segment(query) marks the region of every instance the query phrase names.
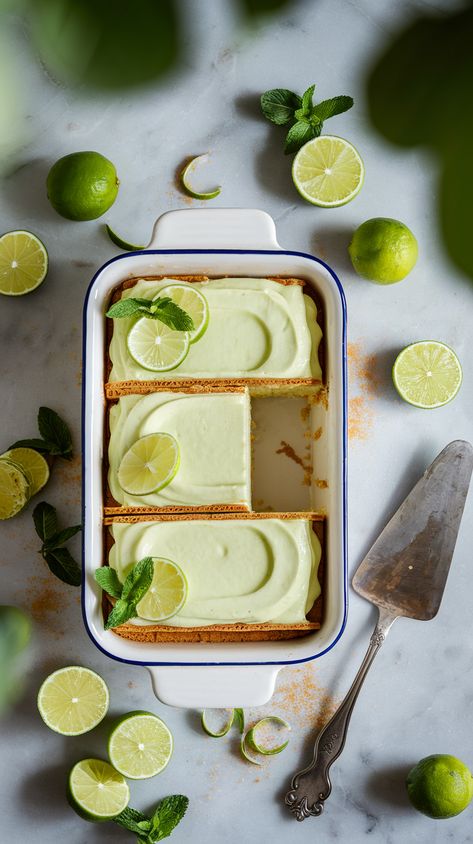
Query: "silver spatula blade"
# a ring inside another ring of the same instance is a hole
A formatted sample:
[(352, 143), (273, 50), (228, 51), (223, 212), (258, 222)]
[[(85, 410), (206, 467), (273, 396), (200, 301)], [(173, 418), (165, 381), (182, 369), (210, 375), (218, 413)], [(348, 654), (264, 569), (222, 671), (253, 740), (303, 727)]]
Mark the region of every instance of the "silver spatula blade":
[(452, 558), (473, 468), (473, 448), (467, 441), (457, 440), (447, 445), (430, 466), (386, 526), (358, 568), (353, 579), (353, 588), (369, 601), (398, 615), (427, 621), (437, 614), (443, 594)]

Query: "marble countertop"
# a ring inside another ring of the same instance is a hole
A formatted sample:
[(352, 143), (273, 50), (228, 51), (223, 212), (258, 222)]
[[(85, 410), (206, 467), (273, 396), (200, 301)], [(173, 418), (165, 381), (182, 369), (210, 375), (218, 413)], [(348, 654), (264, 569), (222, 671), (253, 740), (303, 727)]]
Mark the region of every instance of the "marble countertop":
[[(97, 222), (75, 224), (58, 217), (48, 204), (43, 181), (50, 166), (59, 157), (74, 150), (97, 149), (114, 161), (122, 181), (118, 201), (105, 218), (124, 238), (146, 243), (155, 219), (166, 210), (192, 205), (174, 188), (173, 171), (186, 156), (212, 150), (209, 184), (216, 177), (224, 189), (212, 206), (260, 207), (274, 216), (282, 246), (313, 253), (328, 261), (341, 277), (348, 301), (350, 389), (350, 490), (349, 565), (351, 574), (395, 507), (441, 448), (452, 438), (472, 439), (473, 366), (466, 329), (473, 301), (473, 287), (450, 266), (439, 243), (435, 205), (437, 190), (435, 165), (422, 151), (401, 151), (385, 144), (371, 129), (366, 117), (363, 81), (366, 69), (386, 38), (416, 11), (416, 2), (328, 0), (300, 4), (254, 33), (239, 31), (227, 5), (213, 0), (197, 5), (188, 0), (179, 4), (190, 20), (186, 63), (177, 76), (151, 91), (105, 98), (64, 89), (53, 84), (29, 55), (20, 27), (12, 35), (23, 81), (29, 140), (19, 151), (14, 172), (5, 180), (0, 197), (1, 229), (30, 228), (47, 243), (52, 267), (43, 287), (27, 299), (3, 299), (0, 312), (2, 448), (18, 437), (34, 435), (36, 412), (41, 403), (56, 408), (72, 425), (77, 455), (71, 463), (58, 466), (44, 496), (57, 506), (65, 524), (80, 518), (81, 311), (85, 290), (96, 269), (117, 252)], [(86, 664), (102, 673), (110, 687), (112, 714), (138, 708), (156, 711), (167, 721), (175, 736), (175, 755), (165, 772), (154, 780), (132, 785), (132, 804), (143, 809), (166, 794), (184, 791), (191, 799), (189, 814), (173, 835), (174, 844), (260, 841), (264, 835), (275, 844), (306, 841), (393, 844), (472, 842), (471, 810), (450, 821), (434, 822), (416, 813), (408, 805), (402, 781), (412, 764), (432, 752), (452, 753), (473, 766), (471, 608), (471, 547), (473, 539), (473, 495), (468, 502), (445, 597), (438, 617), (429, 624), (402, 620), (395, 625), (361, 692), (344, 753), (332, 770), (333, 792), (323, 816), (298, 825), (281, 805), (289, 776), (309, 758), (314, 736), (348, 688), (364, 652), (376, 614), (366, 602), (351, 593), (348, 626), (338, 646), (320, 661), (281, 671), (272, 703), (249, 717), (272, 712), (287, 717), (294, 728), (288, 750), (256, 769), (240, 760), (235, 738), (215, 742), (202, 735), (196, 712), (168, 709), (154, 699), (147, 671), (112, 662), (94, 648), (83, 628), (77, 591), (56, 581), (42, 565), (30, 510), (2, 525), (2, 601), (26, 607), (35, 620), (34, 653), (23, 701), (2, 725), (2, 839), (48, 844), (53, 838), (75, 844), (132, 841), (131, 836), (112, 825), (88, 826), (72, 813), (64, 798), (65, 773), (77, 758), (105, 753), (105, 728), (76, 739), (65, 739), (44, 728), (35, 709), (36, 689), (49, 671), (68, 663)], [(291, 183), (289, 160), (282, 155), (282, 133), (260, 118), (256, 102), (260, 92), (277, 85), (302, 90), (315, 80), (321, 99), (346, 92), (355, 96), (355, 109), (332, 120), (330, 130), (352, 139), (366, 162), (366, 181), (358, 198), (346, 207), (327, 211), (311, 207), (298, 197)], [(394, 394), (389, 371), (396, 352), (411, 341), (438, 337), (456, 349), (464, 367), (464, 383), (455, 403), (429, 413), (407, 406)], [(418, 238), (421, 257), (407, 281), (384, 289), (355, 276), (345, 251), (353, 228), (371, 216), (391, 216), (407, 222)]]

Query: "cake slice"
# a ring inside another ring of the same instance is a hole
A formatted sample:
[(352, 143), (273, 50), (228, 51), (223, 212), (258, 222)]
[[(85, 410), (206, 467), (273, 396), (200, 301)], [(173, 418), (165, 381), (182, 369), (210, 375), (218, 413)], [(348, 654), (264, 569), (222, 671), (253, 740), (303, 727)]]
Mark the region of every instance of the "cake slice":
[[(200, 394), (194, 390), (172, 391), (161, 389), (147, 395), (126, 395), (109, 407), (108, 484), (105, 501), (105, 513), (133, 512), (137, 508), (143, 508), (148, 512), (201, 510), (249, 510), (251, 506), (250, 403), (248, 389), (234, 388), (227, 392), (208, 391)], [(179, 450), (179, 465), (176, 473), (170, 482), (162, 488), (147, 494), (131, 494), (120, 486), (118, 470), (125, 454), (141, 438), (163, 431), (175, 438)]]
[[(164, 371), (153, 371), (141, 365), (129, 350), (128, 335), (137, 317), (114, 319), (107, 358), (107, 396), (121, 395), (120, 386), (126, 391), (128, 382), (189, 382), (248, 385), (253, 394), (263, 395), (281, 387), (287, 392), (321, 385), (322, 375), (318, 352), (322, 335), (314, 296), (304, 293), (304, 281), (297, 279), (258, 278), (219, 278), (211, 279), (186, 277), (186, 281), (205, 297), (208, 307), (209, 317), (206, 329), (196, 342), (192, 342), (183, 358), (174, 368)], [(172, 284), (183, 283), (179, 278), (160, 277), (128, 280), (115, 292), (114, 301), (130, 298), (152, 300)]]
[[(114, 629), (118, 635), (143, 642), (174, 641), (225, 641), (255, 639), (290, 638), (310, 632), (320, 626), (320, 584), (318, 575), (322, 552), (319, 535), (322, 522), (301, 513), (269, 514), (209, 514), (205, 516), (192, 515), (176, 517), (165, 516), (106, 519), (110, 531), (107, 539), (108, 561), (122, 583), (137, 561), (148, 556), (172, 560), (180, 567), (188, 583), (187, 599), (176, 615), (162, 623), (143, 618), (136, 618)], [(105, 599), (104, 608), (106, 618), (112, 606)]]

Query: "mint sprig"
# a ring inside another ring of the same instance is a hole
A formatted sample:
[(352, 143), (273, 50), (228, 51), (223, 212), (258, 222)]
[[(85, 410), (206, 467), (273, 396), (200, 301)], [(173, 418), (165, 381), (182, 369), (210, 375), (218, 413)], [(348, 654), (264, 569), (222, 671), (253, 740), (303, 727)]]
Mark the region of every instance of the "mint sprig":
[(61, 580), (69, 585), (77, 586), (81, 585), (81, 570), (69, 551), (64, 544), (82, 529), (82, 525), (76, 525), (59, 530), (56, 509), (48, 503), (44, 501), (37, 504), (33, 512), (33, 519), (36, 532), (42, 541), (42, 546), (40, 552), (52, 573)]
[(151, 300), (147, 299), (130, 297), (118, 301), (112, 305), (106, 313), (107, 317), (116, 319), (140, 316), (158, 320), (162, 322), (172, 329), (179, 331), (192, 331), (195, 327), (192, 317), (175, 303), (170, 297), (162, 297)]
[(12, 444), (10, 448), (28, 447), (42, 453), (47, 453), (53, 456), (59, 456), (69, 460), (72, 458), (72, 439), (69, 427), (63, 419), (51, 408), (42, 406), (39, 409), (37, 418), (39, 431), (41, 438), (32, 438), (19, 440)]
[(152, 815), (148, 816), (135, 809), (128, 807), (115, 818), (114, 822), (137, 835), (138, 844), (155, 844), (169, 836), (185, 815), (189, 802), (188, 798), (183, 795), (173, 795), (163, 799), (156, 807)]
[(302, 97), (287, 89), (273, 89), (262, 94), (261, 99), (262, 112), (267, 119), (278, 125), (292, 124), (286, 137), (284, 150), (285, 154), (295, 153), (308, 141), (320, 135), (323, 128), (324, 121), (351, 108), (354, 102), (350, 96), (342, 95), (326, 100), (314, 105), (312, 101), (316, 85), (311, 85), (304, 93)]
[(146, 557), (135, 564), (122, 585), (115, 572), (111, 574), (114, 570), (109, 567), (101, 567), (95, 571), (95, 579), (103, 589), (117, 600), (105, 623), (106, 630), (122, 625), (137, 615), (136, 608), (138, 604), (150, 587), (153, 578), (154, 562), (152, 557)]

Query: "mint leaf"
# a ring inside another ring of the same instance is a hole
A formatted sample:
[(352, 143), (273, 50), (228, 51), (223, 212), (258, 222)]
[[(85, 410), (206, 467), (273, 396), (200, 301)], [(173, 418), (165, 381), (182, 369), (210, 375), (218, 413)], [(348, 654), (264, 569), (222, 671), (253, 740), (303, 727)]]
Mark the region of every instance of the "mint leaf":
[(37, 504), (33, 511), (33, 518), (35, 529), (42, 542), (46, 542), (52, 538), (56, 533), (58, 528), (57, 521), (57, 516), (55, 508), (51, 505), (44, 501)]
[(64, 529), (55, 534), (47, 540), (45, 540), (45, 549), (50, 550), (48, 549), (56, 548), (62, 545), (75, 535), (82, 530), (82, 525), (76, 525)]
[(31, 438), (29, 439), (25, 439), (19, 440), (14, 443), (9, 447), (10, 449), (23, 447), (27, 448), (31, 448), (39, 452), (49, 453), (49, 447), (47, 443), (42, 439), (36, 438)]
[(302, 97), (302, 104), (301, 108), (304, 115), (309, 115), (311, 111), (312, 107), (312, 103), (314, 91), (315, 91), (315, 84), (309, 87), (304, 93)]
[(52, 573), (56, 575), (62, 581), (70, 585), (77, 586), (81, 586), (81, 570), (70, 553), (67, 548), (57, 548), (49, 550), (45, 550), (43, 556)]
[(194, 323), (191, 316), (170, 299), (161, 301), (158, 299), (152, 304), (156, 305), (156, 311), (143, 315), (159, 320), (171, 328), (178, 331), (191, 331), (194, 327)]
[(153, 578), (154, 568), (154, 562), (152, 557), (146, 557), (134, 565), (124, 582), (121, 596), (124, 602), (136, 605), (148, 590)]
[(121, 598), (122, 592), (122, 585), (115, 570), (109, 566), (102, 566), (95, 571), (94, 577), (103, 590), (113, 597), (117, 598)]
[(72, 455), (72, 440), (70, 431), (67, 425), (55, 411), (47, 407), (40, 407), (38, 414), (38, 426), (40, 434), (44, 440), (49, 452), (53, 455), (61, 456), (67, 459), (71, 459)]
[(136, 605), (129, 603), (123, 599), (119, 599), (111, 611), (104, 626), (106, 630), (119, 626), (127, 622), (131, 618), (135, 617), (136, 613)]
[(284, 153), (289, 154), (297, 152), (302, 146), (314, 137), (321, 133), (307, 121), (299, 121), (290, 128), (285, 141)]
[(312, 110), (312, 115), (316, 116), (322, 122), (329, 118), (342, 113), (348, 110), (353, 106), (354, 102), (353, 97), (342, 95), (326, 100), (322, 101), (314, 106)]
[(293, 119), (295, 110), (301, 107), (302, 101), (298, 95), (287, 89), (272, 89), (262, 94), (261, 99), (261, 108), (265, 117), (272, 122), (278, 125), (285, 125)]
[(134, 315), (143, 310), (148, 311), (153, 302), (149, 299), (133, 298), (124, 298), (113, 304), (106, 313), (106, 316), (110, 318), (126, 318)]
[(182, 819), (186, 812), (189, 804), (188, 798), (183, 795), (174, 795), (165, 798), (159, 803), (154, 812), (152, 818), (152, 826), (148, 837), (151, 842), (158, 842), (169, 836)]
[(117, 823), (129, 831), (140, 835), (148, 833), (152, 824), (151, 819), (142, 813), (130, 807), (127, 807), (117, 816), (113, 819), (115, 823)]

